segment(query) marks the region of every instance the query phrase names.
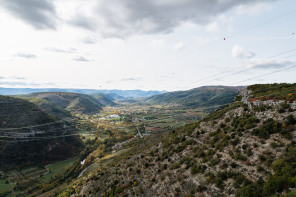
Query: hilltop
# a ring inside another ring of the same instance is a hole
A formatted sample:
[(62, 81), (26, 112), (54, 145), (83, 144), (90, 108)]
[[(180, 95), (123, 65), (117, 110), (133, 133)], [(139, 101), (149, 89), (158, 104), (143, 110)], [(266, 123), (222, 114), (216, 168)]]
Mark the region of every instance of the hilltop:
[[(153, 136), (143, 139), (142, 145), (133, 148), (116, 160), (92, 173), (79, 179), (68, 188), (60, 193), (60, 195), (85, 196), (217, 196), (267, 196), (284, 194), (295, 195), (296, 164), (296, 141), (296, 107), (295, 92), (296, 84), (271, 84), (267, 86), (263, 85), (250, 86), (240, 91), (234, 102), (221, 108), (200, 121), (175, 130), (168, 131), (164, 138)], [(267, 94), (260, 91), (268, 91)]]
[(172, 104), (179, 105), (190, 108), (195, 108), (208, 106), (223, 105), (233, 101), (239, 89), (243, 87), (238, 87), (216, 86), (205, 86), (185, 91), (170, 92), (153, 96), (146, 99), (145, 98), (145, 102), (152, 104)]
[(41, 124), (53, 122), (53, 121), (57, 120), (57, 118), (47, 113), (46, 113), (40, 109), (36, 105), (32, 103), (22, 99), (4, 96), (0, 96), (0, 128), (19, 127), (29, 126), (35, 124)]
[(70, 111), (67, 110), (60, 107), (49, 101), (45, 99), (34, 97), (26, 97), (25, 95), (23, 96), (18, 96), (15, 98), (20, 98), (28, 101), (36, 105), (43, 111), (53, 115), (61, 119), (63, 119), (71, 117), (71, 115)]
[(117, 104), (113, 102), (114, 101), (110, 99), (108, 95), (100, 94), (92, 94), (90, 95), (94, 98), (104, 106), (114, 106)]
[(77, 93), (59, 92), (41, 92), (39, 93), (34, 93), (23, 96), (25, 97), (41, 99), (45, 100), (65, 110), (72, 112), (95, 113), (98, 112), (103, 108), (101, 107), (105, 106), (96, 99), (88, 95), (84, 94)]

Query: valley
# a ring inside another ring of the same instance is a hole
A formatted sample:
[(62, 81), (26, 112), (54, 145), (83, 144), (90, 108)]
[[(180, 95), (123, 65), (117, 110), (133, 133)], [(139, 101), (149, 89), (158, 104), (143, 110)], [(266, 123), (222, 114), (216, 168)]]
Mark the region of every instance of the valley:
[[(236, 93), (224, 94), (220, 99), (221, 87), (211, 88), (215, 93), (208, 93), (212, 98), (204, 99), (207, 87), (201, 89), (201, 94), (183, 93), (196, 103), (203, 102), (193, 106), (184, 105), (177, 99), (172, 98), (168, 93), (159, 96), (160, 100), (155, 99), (156, 95), (146, 99), (137, 99), (132, 103), (125, 100), (109, 100), (103, 96), (91, 97), (87, 95), (67, 93), (41, 93), (5, 98), (5, 103), (10, 99), (22, 99), (21, 103), (31, 101), (29, 109), (40, 110), (50, 118), (41, 125), (32, 125), (31, 121), (23, 125), (11, 125), (14, 127), (6, 127), (2, 123), (1, 134), (1, 153), (2, 161), (0, 184), (0, 195), (6, 196), (150, 196), (155, 194), (177, 196), (252, 196), (250, 192), (260, 191), (263, 195), (277, 192), (290, 192), (293, 186), (293, 182), (287, 182), (288, 186), (275, 190), (261, 190), (259, 185), (272, 184), (268, 181), (273, 175), (276, 165), (286, 165), (293, 168), (294, 163), (283, 163), (290, 154), (294, 154), (294, 146), (296, 115), (295, 84), (274, 84), (272, 85), (257, 85), (236, 89)], [(294, 174), (288, 175), (277, 172), (281, 176), (289, 176), (288, 180), (292, 180)], [(223, 97), (228, 99), (232, 103), (224, 103)], [(98, 108), (91, 108), (97, 102)], [(52, 113), (54, 108), (60, 113)], [(44, 107), (44, 103), (52, 107)], [(8, 122), (10, 116), (5, 116)], [(173, 100), (162, 99), (167, 97)]]
[(0, 197), (296, 197), (296, 32), (295, 28), (296, 0), (124, 0), (0, 0), (1, 53), (0, 62)]
[[(41, 194), (58, 186), (63, 182), (68, 182), (75, 177), (80, 177), (104, 167), (108, 166), (118, 159), (132, 151), (144, 141), (153, 139), (163, 135), (172, 130), (197, 121), (209, 113), (215, 106), (210, 107), (190, 108), (175, 103), (159, 104), (147, 104), (141, 100), (131, 103), (119, 100), (114, 102), (103, 95), (87, 95), (74, 93), (52, 92), (45, 93), (41, 92), (11, 97), (2, 97), (2, 104), (2, 119), (1, 138), (1, 171), (3, 175), (1, 179), (3, 186), (0, 191), (1, 195), (17, 196)], [(33, 117), (39, 118), (43, 116), (31, 114), (31, 108), (49, 119), (38, 123)], [(20, 124), (10, 118), (16, 118), (16, 113)], [(14, 114), (9, 115), (8, 110)], [(8, 105), (9, 101), (13, 103)], [(19, 119), (24, 116), (23, 120)]]

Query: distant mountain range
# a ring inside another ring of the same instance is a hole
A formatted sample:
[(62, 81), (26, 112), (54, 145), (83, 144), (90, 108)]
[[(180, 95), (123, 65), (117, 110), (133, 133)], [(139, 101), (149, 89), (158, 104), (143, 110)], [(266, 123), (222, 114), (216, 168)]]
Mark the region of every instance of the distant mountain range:
[(233, 101), (237, 93), (243, 87), (220, 86), (206, 86), (184, 91), (169, 92), (163, 94), (155, 95), (144, 100), (146, 102), (153, 104), (175, 104), (180, 105), (185, 107), (194, 108), (209, 106), (219, 105), (223, 105)]
[(104, 94), (109, 95), (108, 97), (115, 100), (122, 99), (130, 98), (134, 98), (147, 97), (167, 92), (165, 91), (153, 91), (133, 90), (115, 90), (117, 89), (111, 90), (105, 90), (85, 89), (68, 89), (48, 88), (42, 88), (38, 89), (32, 88), (1, 88), (0, 86), (0, 95), (14, 95), (27, 94), (39, 92), (70, 92), (74, 93), (93, 94)]

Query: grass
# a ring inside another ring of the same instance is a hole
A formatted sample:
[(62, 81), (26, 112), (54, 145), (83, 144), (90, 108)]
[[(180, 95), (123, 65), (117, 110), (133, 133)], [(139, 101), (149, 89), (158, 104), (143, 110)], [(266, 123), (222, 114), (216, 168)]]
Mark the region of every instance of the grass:
[(73, 157), (73, 158), (55, 163), (47, 165), (47, 166), (45, 167), (49, 169), (49, 173), (39, 178), (38, 181), (40, 181), (42, 183), (48, 182), (51, 178), (52, 177), (55, 175), (61, 174), (66, 171), (66, 168), (71, 167), (72, 164), (76, 161), (77, 157)]
[(4, 179), (0, 179), (0, 194), (6, 192), (11, 191), (13, 189), (14, 185), (15, 184), (8, 184), (4, 183), (8, 180), (5, 178)]

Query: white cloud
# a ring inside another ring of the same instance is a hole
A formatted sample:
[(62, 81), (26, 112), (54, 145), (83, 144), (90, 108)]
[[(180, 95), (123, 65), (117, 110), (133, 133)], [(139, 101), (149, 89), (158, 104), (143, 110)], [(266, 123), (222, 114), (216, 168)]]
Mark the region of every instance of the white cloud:
[(217, 41), (221, 40), (221, 37), (210, 38), (204, 37), (197, 37), (193, 40), (195, 41), (197, 45), (203, 46), (211, 44)]
[(217, 22), (213, 22), (211, 23), (206, 26), (206, 30), (210, 33), (215, 33), (221, 30), (220, 29), (220, 28)]
[(153, 48), (157, 49), (165, 47), (166, 43), (166, 41), (164, 40), (158, 39), (156, 40), (152, 40), (151, 44)]
[(233, 48), (231, 53), (233, 58), (243, 59), (250, 58), (254, 57), (255, 55), (255, 53), (248, 51), (245, 50), (245, 49), (238, 45), (235, 45)]
[(263, 2), (260, 2), (252, 4), (239, 5), (236, 10), (236, 12), (240, 15), (246, 14), (251, 15), (256, 15), (263, 11), (270, 10), (271, 8), (267, 3)]
[(173, 46), (173, 50), (178, 51), (176, 50), (181, 50), (185, 48), (185, 46), (183, 42), (181, 42), (177, 43), (177, 44)]

